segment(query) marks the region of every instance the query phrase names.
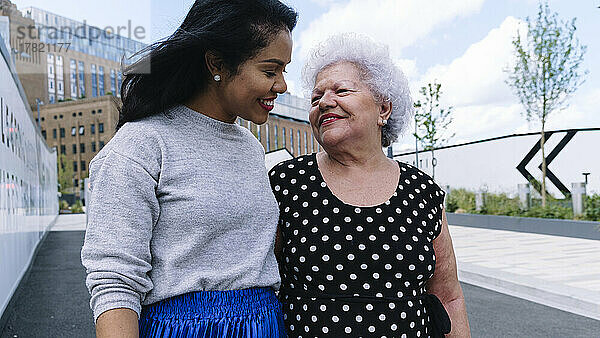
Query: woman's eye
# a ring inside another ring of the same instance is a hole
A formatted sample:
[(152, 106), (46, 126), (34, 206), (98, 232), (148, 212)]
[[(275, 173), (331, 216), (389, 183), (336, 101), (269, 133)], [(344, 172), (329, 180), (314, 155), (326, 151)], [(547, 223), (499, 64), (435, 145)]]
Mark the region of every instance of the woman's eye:
[(313, 98), (312, 99), (312, 105), (314, 105), (318, 103), (320, 99), (320, 97), (315, 97)]
[(277, 74), (274, 72), (269, 71), (265, 71), (265, 74), (269, 77), (275, 77)]
[(346, 89), (339, 89), (335, 92), (338, 93), (345, 93), (349, 91)]

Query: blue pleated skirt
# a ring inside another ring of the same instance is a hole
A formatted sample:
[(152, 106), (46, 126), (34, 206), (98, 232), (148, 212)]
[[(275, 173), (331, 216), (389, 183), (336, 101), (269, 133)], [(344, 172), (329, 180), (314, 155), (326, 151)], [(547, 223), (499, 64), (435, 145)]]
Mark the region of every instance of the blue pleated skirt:
[(240, 290), (192, 292), (166, 299), (143, 307), (139, 321), (140, 337), (185, 337), (254, 338), (271, 337), (278, 338), (286, 336), (281, 305), (271, 288), (253, 288)]

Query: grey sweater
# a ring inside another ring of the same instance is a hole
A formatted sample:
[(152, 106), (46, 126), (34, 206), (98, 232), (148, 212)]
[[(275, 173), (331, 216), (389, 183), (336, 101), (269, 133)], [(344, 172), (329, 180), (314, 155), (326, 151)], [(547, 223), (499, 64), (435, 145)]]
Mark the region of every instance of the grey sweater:
[(88, 222), (81, 258), (87, 272), (86, 283), (91, 295), (90, 304), (96, 320), (102, 312), (117, 308), (128, 308), (140, 313), (141, 306), (193, 291), (210, 290), (228, 290), (267, 286), (278, 288), (280, 281), (273, 249), (278, 217), (278, 206), (270, 188), (264, 160), (264, 149), (249, 131), (237, 125), (220, 122), (183, 106), (178, 106), (170, 111), (125, 124), (89, 164), (91, 195), (88, 202)]

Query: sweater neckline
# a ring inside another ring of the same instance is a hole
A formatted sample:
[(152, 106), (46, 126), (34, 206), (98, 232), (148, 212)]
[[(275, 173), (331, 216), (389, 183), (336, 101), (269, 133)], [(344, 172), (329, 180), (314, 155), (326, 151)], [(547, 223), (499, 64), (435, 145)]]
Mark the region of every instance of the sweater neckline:
[(181, 104), (173, 108), (175, 117), (182, 116), (188, 120), (194, 123), (202, 125), (205, 129), (213, 130), (220, 133), (230, 134), (239, 134), (241, 131), (239, 125), (236, 123), (229, 123), (217, 120), (206, 115), (198, 112), (182, 104)]

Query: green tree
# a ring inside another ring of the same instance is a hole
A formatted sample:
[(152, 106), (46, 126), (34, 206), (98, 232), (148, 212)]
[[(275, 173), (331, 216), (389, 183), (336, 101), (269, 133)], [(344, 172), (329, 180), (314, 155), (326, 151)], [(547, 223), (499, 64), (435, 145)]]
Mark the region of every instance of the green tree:
[(451, 116), (452, 111), (452, 107), (444, 108), (440, 106), (440, 97), (442, 93), (440, 84), (435, 81), (433, 83), (429, 83), (425, 86), (421, 87), (420, 92), (422, 101), (418, 100), (414, 105), (416, 109), (415, 117), (417, 126), (414, 135), (425, 151), (431, 151), (432, 157), (432, 175), (435, 179), (435, 171), (436, 161), (434, 150), (438, 147), (442, 146), (452, 138), (455, 134), (446, 137), (444, 132), (453, 120)]
[(59, 154), (57, 159), (58, 173), (58, 182), (61, 188), (61, 192), (65, 192), (68, 189), (73, 187), (73, 174), (74, 176), (73, 168), (71, 162), (67, 160), (65, 155)]
[[(547, 3), (540, 2), (537, 16), (534, 21), (526, 17), (527, 31), (523, 36), (519, 32), (512, 42), (514, 49), (514, 62), (505, 70), (509, 75), (506, 81), (511, 87), (525, 109), (524, 114), (528, 121), (537, 120), (541, 125), (541, 135), (540, 144), (542, 155), (542, 180), (541, 185), (542, 207), (546, 207), (546, 160), (544, 148), (545, 138), (545, 126), (550, 113), (560, 111), (567, 107), (567, 100), (570, 96), (583, 82), (583, 78), (587, 72), (580, 69), (586, 49), (574, 35), (576, 28), (574, 18), (567, 22), (558, 19), (557, 13), (551, 12)], [(540, 187), (539, 182), (530, 182), (536, 187)]]

